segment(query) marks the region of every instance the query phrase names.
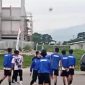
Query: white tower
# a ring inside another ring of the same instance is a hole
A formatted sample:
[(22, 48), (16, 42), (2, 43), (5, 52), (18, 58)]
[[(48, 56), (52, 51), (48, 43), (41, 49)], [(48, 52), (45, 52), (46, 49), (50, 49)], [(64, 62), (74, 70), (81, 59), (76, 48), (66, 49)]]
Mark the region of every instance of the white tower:
[[(24, 30), (25, 27), (25, 23), (24, 25), (25, 21), (24, 23), (25, 17), (25, 0), (21, 0), (21, 40), (24, 40), (24, 34), (25, 28)], [(24, 28), (23, 29), (23, 27), (24, 27)]]

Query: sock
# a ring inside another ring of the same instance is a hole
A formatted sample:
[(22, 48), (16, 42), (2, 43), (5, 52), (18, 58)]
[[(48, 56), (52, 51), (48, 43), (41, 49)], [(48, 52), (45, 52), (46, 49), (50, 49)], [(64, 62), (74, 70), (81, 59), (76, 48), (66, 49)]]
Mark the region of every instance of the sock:
[(54, 85), (57, 85), (55, 82)]
[(70, 84), (72, 84), (72, 80), (71, 79)]
[(11, 82), (9, 82), (9, 85), (11, 85)]

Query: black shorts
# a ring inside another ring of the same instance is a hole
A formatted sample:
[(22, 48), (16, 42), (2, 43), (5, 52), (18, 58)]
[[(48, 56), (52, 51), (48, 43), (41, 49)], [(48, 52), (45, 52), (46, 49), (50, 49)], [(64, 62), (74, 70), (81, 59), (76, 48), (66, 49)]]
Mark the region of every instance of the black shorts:
[(37, 79), (38, 75), (38, 71), (37, 70), (33, 70), (33, 73), (32, 78), (35, 82)]
[(19, 76), (20, 77), (20, 81), (24, 80), (23, 79), (22, 77), (23, 75), (23, 70), (14, 70), (14, 78), (17, 83), (17, 77)]
[(74, 75), (74, 69), (69, 69), (69, 75)]
[(54, 74), (54, 75), (58, 76), (59, 74), (59, 70), (57, 69), (58, 70), (54, 69), (52, 70)]
[(65, 76), (68, 77), (69, 73), (67, 70), (63, 70), (62, 69), (61, 76)]
[(4, 76), (11, 76), (11, 70), (4, 70)]
[(50, 82), (50, 77), (49, 73), (39, 73), (38, 76), (39, 80), (39, 84), (48, 83)]

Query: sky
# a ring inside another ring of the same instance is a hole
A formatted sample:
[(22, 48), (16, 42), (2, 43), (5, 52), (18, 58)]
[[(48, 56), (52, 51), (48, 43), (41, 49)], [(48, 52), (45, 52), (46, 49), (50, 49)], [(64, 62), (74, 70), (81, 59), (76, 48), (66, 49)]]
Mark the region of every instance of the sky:
[[(33, 16), (33, 28), (34, 32), (45, 33), (51, 32), (53, 30), (58, 29), (56, 30), (61, 29), (63, 29), (71, 27), (78, 25), (80, 25), (85, 24), (85, 0), (25, 0), (25, 5), (27, 13), (31, 12)], [(10, 7), (10, 3), (13, 6), (20, 6), (20, 0), (3, 0), (3, 5), (7, 6), (8, 4)], [(54, 9), (51, 11), (49, 11), (50, 8)]]

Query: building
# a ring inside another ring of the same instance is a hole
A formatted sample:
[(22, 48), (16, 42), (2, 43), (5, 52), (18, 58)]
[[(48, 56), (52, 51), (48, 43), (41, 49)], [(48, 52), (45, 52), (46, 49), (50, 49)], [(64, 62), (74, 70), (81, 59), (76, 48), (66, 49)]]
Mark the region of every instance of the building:
[(78, 41), (80, 42), (76, 42), (70, 43), (70, 48), (73, 49), (78, 49), (85, 50), (85, 41)]
[[(2, 7), (2, 0), (0, 0), (0, 43), (4, 42), (8, 43), (6, 42), (10, 42), (11, 39), (11, 44), (12, 43), (15, 43), (13, 42), (12, 41), (16, 41), (19, 28), (20, 28), (21, 31), (20, 40), (25, 42), (30, 41), (31, 41), (31, 37), (33, 32), (33, 28), (32, 19), (32, 15), (30, 12), (28, 16), (26, 15), (25, 6), (25, 0), (21, 0), (21, 7), (10, 7), (12, 6), (8, 7)], [(7, 46), (8, 47), (11, 45)], [(12, 45), (11, 47), (13, 47)], [(2, 48), (4, 47), (0, 47)], [(5, 43), (4, 44), (5, 46)], [(0, 45), (1, 46), (3, 45)]]

